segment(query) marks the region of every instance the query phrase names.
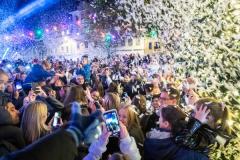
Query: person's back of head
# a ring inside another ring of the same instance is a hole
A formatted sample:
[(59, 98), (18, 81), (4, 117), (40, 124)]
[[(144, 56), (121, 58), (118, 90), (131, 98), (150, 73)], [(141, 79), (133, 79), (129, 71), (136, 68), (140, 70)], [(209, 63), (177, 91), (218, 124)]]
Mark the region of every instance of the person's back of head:
[(82, 86), (72, 86), (67, 92), (67, 94), (64, 101), (64, 106), (66, 107), (70, 105), (70, 103), (75, 102), (73, 101), (77, 101), (77, 102), (81, 104), (79, 105), (87, 105), (87, 99), (86, 94)]
[(107, 93), (104, 97), (103, 106), (105, 110), (116, 109), (118, 109), (120, 105), (120, 98), (117, 94), (111, 93)]
[(159, 117), (160, 117), (159, 122), (159, 127), (165, 129), (170, 129), (173, 136), (174, 136), (181, 132), (186, 126), (186, 123), (188, 122), (185, 121), (186, 117), (185, 113), (178, 107), (176, 106), (166, 106), (168, 107), (161, 108), (158, 113)]

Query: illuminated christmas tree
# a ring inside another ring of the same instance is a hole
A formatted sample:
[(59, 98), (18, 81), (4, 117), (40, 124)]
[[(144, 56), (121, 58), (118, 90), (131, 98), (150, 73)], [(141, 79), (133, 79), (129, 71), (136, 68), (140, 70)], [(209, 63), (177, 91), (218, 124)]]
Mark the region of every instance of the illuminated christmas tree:
[[(100, 10), (96, 17), (108, 18), (113, 15), (111, 20), (101, 19), (102, 23), (108, 23), (108, 26), (118, 28), (119, 33), (128, 31), (135, 32), (139, 32), (143, 27), (152, 36), (159, 38), (162, 43), (162, 51), (166, 54), (172, 55), (175, 61), (176, 77), (183, 78), (188, 74), (198, 79), (199, 85), (199, 94), (202, 96), (211, 96), (224, 101), (230, 108), (233, 114), (233, 121), (228, 122), (238, 137), (232, 140), (226, 148), (221, 148), (211, 153), (211, 159), (238, 159), (240, 151), (239, 133), (240, 127), (239, 123), (240, 97), (240, 69), (240, 1), (238, 0), (166, 0), (119, 0), (113, 1), (103, 0), (99, 0), (91, 4)], [(104, 10), (105, 4), (108, 4), (105, 9), (109, 10), (108, 6), (114, 6), (110, 16)], [(141, 35), (147, 35), (143, 31)], [(101, 4), (99, 6), (97, 2)]]

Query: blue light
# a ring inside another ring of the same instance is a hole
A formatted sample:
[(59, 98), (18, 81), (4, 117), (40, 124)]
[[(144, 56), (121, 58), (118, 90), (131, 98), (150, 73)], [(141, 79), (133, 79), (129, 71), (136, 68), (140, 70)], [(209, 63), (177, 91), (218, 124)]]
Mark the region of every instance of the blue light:
[(14, 15), (9, 16), (9, 17), (2, 22), (0, 26), (1, 26), (1, 30), (3, 30), (14, 24), (17, 21), (23, 18), (29, 17), (30, 16), (41, 9), (46, 8), (54, 4), (55, 3), (56, 3), (60, 0), (35, 0), (35, 1), (26, 6), (17, 13)]
[(29, 66), (28, 64), (25, 68), (26, 70), (30, 70), (31, 68), (30, 64)]
[(6, 66), (8, 69), (12, 68), (12, 65), (11, 64), (7, 64)]

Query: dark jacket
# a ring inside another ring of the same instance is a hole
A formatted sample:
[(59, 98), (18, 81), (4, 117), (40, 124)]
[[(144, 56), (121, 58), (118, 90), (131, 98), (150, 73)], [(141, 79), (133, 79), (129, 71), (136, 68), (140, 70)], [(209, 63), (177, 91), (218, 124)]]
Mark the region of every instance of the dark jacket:
[(174, 143), (174, 139), (170, 138), (164, 139), (149, 139), (147, 138), (144, 143), (144, 156), (145, 154), (144, 160), (209, 160), (207, 159), (209, 158), (202, 154), (192, 150), (184, 148), (179, 146)]
[(75, 143), (71, 135), (66, 131), (61, 129), (61, 130), (42, 138), (39, 140), (23, 149), (16, 152), (10, 154), (4, 157), (0, 158), (0, 160), (74, 160), (74, 159), (77, 155), (77, 148)]
[(1, 107), (0, 110), (0, 157), (7, 154), (22, 148), (25, 146), (25, 142), (23, 136), (22, 130), (19, 128), (13, 125), (12, 126), (12, 122), (10, 114), (9, 115), (8, 111)]
[(140, 146), (143, 145), (144, 141), (144, 136), (142, 131), (140, 127), (141, 126), (137, 127), (132, 127), (132, 128), (128, 130), (130, 136), (132, 136), (135, 140), (137, 145), (139, 146), (140, 144)]
[(211, 129), (207, 124), (203, 124), (199, 121), (196, 119), (192, 117), (190, 117), (190, 118), (185, 129), (181, 132), (176, 135), (175, 142), (178, 144), (191, 149), (196, 150), (197, 150), (202, 153), (207, 154), (208, 154), (209, 150), (214, 148), (215, 147), (211, 148), (212, 143), (213, 144), (217, 144), (218, 145), (214, 145), (217, 147), (221, 144), (216, 137), (220, 137), (219, 136), (225, 140), (226, 141), (224, 145), (223, 143), (222, 145), (226, 146), (232, 137), (228, 135), (228, 134), (221, 130), (221, 128), (217, 129)]
[(60, 101), (53, 97), (49, 96), (46, 98), (38, 96), (37, 95), (36, 100), (38, 100), (43, 102), (47, 105), (48, 111), (51, 114), (48, 117), (47, 122), (49, 122), (52, 118), (53, 117), (55, 112), (62, 111), (64, 108), (63, 102), (62, 104)]
[(28, 74), (23, 84), (23, 88), (25, 91), (31, 89), (31, 85), (33, 82), (37, 82), (44, 81), (49, 77), (54, 76), (54, 73), (51, 73), (45, 70), (44, 69), (41, 65), (37, 64), (33, 65), (31, 72)]
[(138, 148), (141, 155), (142, 157), (143, 155), (143, 150), (144, 136), (140, 126), (135, 126), (137, 127), (132, 127), (132, 128), (128, 130), (130, 136), (134, 138), (136, 142)]
[(150, 115), (145, 115), (140, 119), (140, 123), (142, 127), (143, 133), (145, 136), (147, 132), (151, 131), (151, 129), (156, 128), (158, 126), (157, 122), (159, 121), (159, 117), (155, 112)]
[(136, 95), (140, 93), (143, 93), (143, 86), (140, 81), (136, 80), (135, 81), (131, 81), (126, 84), (123, 85), (124, 91), (125, 92), (126, 92), (131, 99)]

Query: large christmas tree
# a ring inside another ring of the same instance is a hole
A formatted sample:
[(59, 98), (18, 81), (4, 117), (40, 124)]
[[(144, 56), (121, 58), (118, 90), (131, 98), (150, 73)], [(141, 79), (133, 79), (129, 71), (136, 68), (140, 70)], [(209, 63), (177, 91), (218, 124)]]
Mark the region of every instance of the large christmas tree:
[[(159, 40), (160, 38), (163, 53), (174, 56), (175, 64), (176, 76), (182, 78), (187, 74), (197, 78), (199, 83), (199, 94), (202, 96), (210, 96), (221, 100), (226, 103), (233, 113), (233, 121), (229, 121), (228, 123), (237, 135), (226, 148), (221, 148), (211, 153), (211, 159), (230, 159), (234, 160), (239, 158), (240, 148), (239, 136), (240, 124), (239, 116), (240, 106), (240, 69), (240, 0), (149, 0), (117, 0), (113, 1), (103, 0), (92, 1), (92, 5), (99, 10), (97, 17), (114, 15), (109, 22), (101, 19), (101, 23), (108, 23), (105, 29), (116, 27), (121, 35), (130, 31), (134, 33), (145, 35), (142, 29), (151, 33), (157, 33)], [(104, 12), (104, 3), (112, 7), (111, 12)]]

